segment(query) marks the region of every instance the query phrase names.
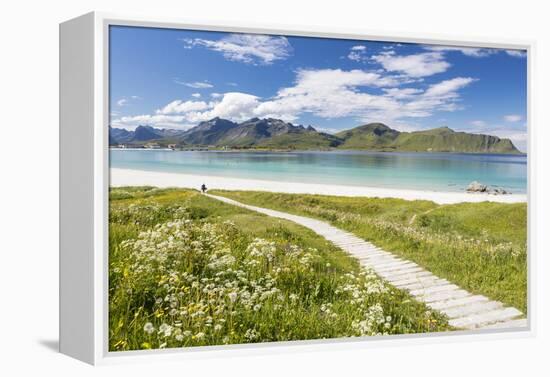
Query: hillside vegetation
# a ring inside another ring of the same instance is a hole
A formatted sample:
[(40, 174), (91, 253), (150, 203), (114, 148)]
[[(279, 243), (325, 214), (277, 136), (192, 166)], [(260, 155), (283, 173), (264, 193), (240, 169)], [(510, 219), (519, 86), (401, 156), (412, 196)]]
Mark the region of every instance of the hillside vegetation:
[(346, 149), (364, 149), (390, 151), (425, 152), (449, 152), (472, 153), (510, 153), (515, 154), (520, 153), (509, 139), (501, 139), (497, 137), (488, 135), (471, 134), (463, 132), (456, 132), (446, 127), (423, 131), (409, 132), (399, 132), (379, 123), (374, 123), (336, 134), (343, 142), (339, 147)]

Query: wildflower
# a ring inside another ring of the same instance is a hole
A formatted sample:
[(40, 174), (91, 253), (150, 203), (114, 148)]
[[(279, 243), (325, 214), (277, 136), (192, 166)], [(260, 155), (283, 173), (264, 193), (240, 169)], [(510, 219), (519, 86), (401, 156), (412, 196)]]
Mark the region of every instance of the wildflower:
[(237, 292), (230, 292), (228, 295), (229, 298), (232, 303), (234, 303), (236, 301), (238, 294), (237, 296)]
[(149, 322), (145, 324), (143, 329), (144, 329), (145, 332), (150, 335), (151, 334), (155, 331), (155, 329), (152, 323)]
[(257, 339), (258, 337), (258, 333), (253, 329), (247, 329), (247, 330), (244, 336), (247, 340), (251, 341)]
[(205, 333), (204, 332), (200, 332), (196, 334), (195, 333), (195, 338), (199, 340), (205, 337)]
[(165, 337), (169, 337), (171, 335), (173, 327), (165, 323), (163, 323), (159, 328), (159, 334), (164, 334)]

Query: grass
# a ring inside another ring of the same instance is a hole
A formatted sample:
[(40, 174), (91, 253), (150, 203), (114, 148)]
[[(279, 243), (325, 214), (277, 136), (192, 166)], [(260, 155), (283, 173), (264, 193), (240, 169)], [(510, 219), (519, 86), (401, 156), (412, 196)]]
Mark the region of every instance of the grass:
[(491, 203), (465, 203), (449, 205), (438, 205), (429, 201), (408, 201), (399, 199), (357, 198), (314, 195), (304, 195), (238, 191), (215, 191), (211, 193), (228, 197), (242, 202), (325, 220), (340, 228), (345, 229), (387, 250), (415, 262), (436, 274), (474, 293), (482, 294), (527, 312), (527, 205), (523, 203), (515, 204)]
[(294, 223), (272, 218), (214, 200), (191, 190), (161, 189), (138, 187), (112, 189), (110, 194), (109, 271), (109, 349), (113, 351), (343, 337), (432, 332), (450, 330), (446, 318), (415, 301), (409, 295), (386, 284), (370, 271), (360, 267), (357, 261), (311, 231)]

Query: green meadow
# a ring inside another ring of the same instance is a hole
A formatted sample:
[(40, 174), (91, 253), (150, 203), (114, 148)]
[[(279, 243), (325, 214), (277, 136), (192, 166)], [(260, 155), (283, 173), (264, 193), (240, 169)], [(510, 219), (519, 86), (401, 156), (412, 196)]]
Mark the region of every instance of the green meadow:
[[(109, 350), (114, 351), (247, 343), (434, 332), (451, 330), (443, 316), (411, 298), (407, 293), (389, 286), (370, 270), (361, 267), (357, 261), (310, 230), (288, 221), (276, 219), (217, 201), (192, 190), (127, 187), (110, 190), (109, 237)], [(233, 192), (217, 192), (241, 201), (324, 219), (392, 250), (396, 250), (428, 267), (438, 266), (445, 277), (461, 276), (468, 288), (474, 286), (522, 307), (525, 285), (525, 231), (512, 219), (521, 218), (521, 205), (509, 210), (488, 205), (477, 208), (458, 207), (451, 212), (427, 202), (409, 204), (361, 199), (352, 200), (325, 197)], [(506, 215), (508, 220), (485, 227), (480, 217), (472, 224), (468, 219), (475, 213), (485, 216)], [(490, 253), (469, 240), (483, 237), (490, 240), (484, 243), (500, 248)], [(444, 239), (429, 238), (426, 234), (442, 234), (456, 240), (441, 248)], [(458, 234), (469, 235), (463, 246), (454, 238)], [(416, 230), (420, 233), (400, 234), (403, 229)], [(484, 280), (479, 277), (484, 273), (489, 274)], [(472, 274), (465, 278), (468, 267)]]

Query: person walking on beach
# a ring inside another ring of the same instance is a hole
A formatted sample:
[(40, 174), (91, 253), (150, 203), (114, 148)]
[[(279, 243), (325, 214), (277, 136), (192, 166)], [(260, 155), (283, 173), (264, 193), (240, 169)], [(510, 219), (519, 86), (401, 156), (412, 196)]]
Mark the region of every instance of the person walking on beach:
[(206, 193), (207, 189), (206, 185), (203, 183), (201, 187), (201, 190), (203, 194)]

